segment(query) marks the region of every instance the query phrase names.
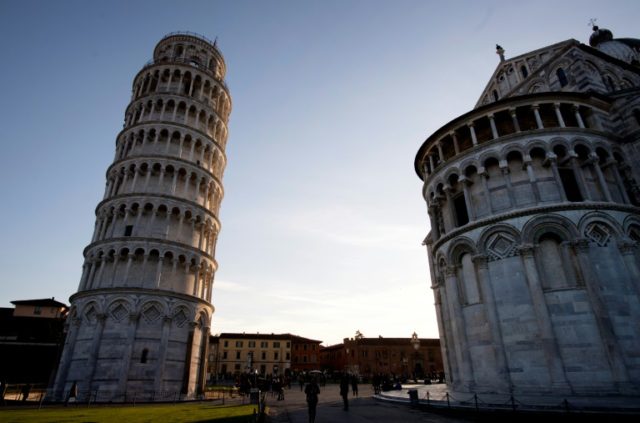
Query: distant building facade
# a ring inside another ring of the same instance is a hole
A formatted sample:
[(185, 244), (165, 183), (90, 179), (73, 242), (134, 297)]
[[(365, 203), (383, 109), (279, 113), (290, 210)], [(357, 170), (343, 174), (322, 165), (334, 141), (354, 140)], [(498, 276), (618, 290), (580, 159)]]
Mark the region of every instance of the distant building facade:
[(377, 374), (391, 375), (410, 378), (416, 377), (421, 378), (432, 375), (440, 375), (443, 371), (443, 363), (439, 339), (420, 338), (416, 336), (409, 338), (368, 338), (364, 337), (346, 338), (342, 344), (321, 348), (321, 369), (330, 372), (347, 372), (367, 377)]
[(290, 334), (271, 334), (223, 333), (218, 336), (210, 336), (209, 371), (210, 376), (227, 377), (237, 376), (242, 373), (256, 372), (260, 375), (287, 376), (294, 371), (319, 370), (319, 363), (318, 354), (320, 341), (313, 340)]
[(570, 39), (506, 60), (499, 45), (500, 62), (474, 109), (451, 121), (427, 138), (416, 155), (415, 170), (424, 183), (422, 192), (428, 206), (431, 228), (426, 240), (446, 371), (451, 392), (550, 395), (561, 397), (600, 395), (623, 396), (640, 395), (640, 188), (640, 39), (614, 39), (611, 31), (594, 27), (589, 46)]
[(296, 372), (316, 370), (320, 369), (320, 362), (319, 357), (320, 345), (322, 341), (305, 338), (299, 336), (291, 335), (291, 367), (292, 371)]
[(12, 383), (48, 384), (57, 366), (64, 339), (63, 328), (68, 309), (67, 305), (52, 298), (42, 299), (11, 301), (15, 308), (0, 308), (0, 379)]
[(223, 194), (222, 177), (226, 164), (227, 124), (231, 108), (231, 98), (225, 81), (226, 65), (216, 43), (194, 33), (170, 33), (155, 46), (153, 57), (134, 77), (131, 100), (125, 112), (124, 126), (116, 139), (114, 160), (107, 170), (104, 198), (97, 206), (94, 236), (84, 251), (85, 260), (77, 294), (72, 295), (67, 337), (54, 388), (56, 398), (60, 400), (75, 382), (81, 393), (100, 392), (99, 401), (121, 401), (123, 392), (136, 392), (139, 399), (164, 400), (156, 393), (169, 392), (182, 398), (192, 398), (204, 388), (209, 330), (214, 309), (211, 301), (214, 276), (216, 271), (215, 248), (220, 229), (219, 210)]

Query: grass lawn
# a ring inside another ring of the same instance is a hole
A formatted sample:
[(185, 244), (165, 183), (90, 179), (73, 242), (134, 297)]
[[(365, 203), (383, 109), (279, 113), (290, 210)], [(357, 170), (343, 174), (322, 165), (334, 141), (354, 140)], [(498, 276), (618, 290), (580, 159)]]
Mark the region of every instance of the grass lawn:
[(104, 406), (98, 405), (87, 408), (83, 406), (57, 407), (47, 407), (40, 409), (18, 409), (6, 410), (0, 409), (0, 422), (7, 423), (29, 423), (62, 422), (66, 423), (85, 422), (112, 422), (131, 423), (154, 422), (200, 422), (237, 423), (252, 422), (253, 410), (257, 409), (257, 405), (215, 405), (203, 403), (191, 403), (187, 404), (138, 405), (112, 406)]

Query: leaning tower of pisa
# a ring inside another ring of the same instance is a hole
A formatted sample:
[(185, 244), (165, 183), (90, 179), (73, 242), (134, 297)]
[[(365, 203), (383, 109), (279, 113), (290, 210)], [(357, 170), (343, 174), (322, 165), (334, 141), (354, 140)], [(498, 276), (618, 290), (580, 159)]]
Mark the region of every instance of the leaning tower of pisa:
[(72, 305), (65, 344), (54, 385), (55, 394), (59, 399), (76, 382), (81, 395), (92, 395), (94, 400), (124, 400), (133, 394), (161, 401), (165, 396), (188, 398), (199, 392), (205, 382), (207, 344), (213, 308), (211, 301), (212, 286), (216, 269), (215, 247), (220, 228), (218, 213), (223, 193), (222, 176), (226, 163), (225, 149), (231, 101), (225, 79), (226, 65), (216, 43), (193, 33), (170, 33), (155, 46), (153, 57), (134, 78), (131, 100), (126, 110), (124, 128), (116, 137), (114, 162), (107, 168), (104, 199), (97, 205), (95, 229), (91, 242), (84, 250), (85, 261), (78, 291), (70, 299)]

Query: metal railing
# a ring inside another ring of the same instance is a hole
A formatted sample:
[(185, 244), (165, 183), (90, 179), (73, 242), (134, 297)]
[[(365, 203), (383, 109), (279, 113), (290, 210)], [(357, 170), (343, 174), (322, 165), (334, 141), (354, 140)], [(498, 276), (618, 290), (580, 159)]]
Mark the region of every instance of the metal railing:
[(161, 39), (161, 41), (165, 40), (167, 38), (178, 35), (182, 35), (191, 36), (197, 38), (210, 44), (215, 47), (216, 45), (217, 47), (217, 40), (211, 40), (205, 36), (202, 35), (198, 33), (187, 31), (175, 31), (167, 34)]
[[(475, 393), (471, 393), (467, 396), (455, 396), (447, 392), (433, 395), (428, 391), (419, 397), (415, 389), (408, 389), (407, 393), (409, 398), (405, 399), (397, 396), (390, 396), (386, 398), (409, 403), (413, 406), (441, 409), (464, 411), (487, 412), (505, 411), (514, 412), (563, 413), (576, 412), (603, 413), (614, 411), (639, 413), (640, 409), (640, 404), (628, 406), (620, 405), (609, 405), (580, 402), (563, 397), (550, 398), (542, 402), (536, 402), (533, 398), (519, 399), (512, 394), (507, 397), (503, 396), (499, 398), (497, 395), (487, 395), (482, 397)], [(385, 398), (384, 394), (377, 394), (374, 396), (380, 399)]]

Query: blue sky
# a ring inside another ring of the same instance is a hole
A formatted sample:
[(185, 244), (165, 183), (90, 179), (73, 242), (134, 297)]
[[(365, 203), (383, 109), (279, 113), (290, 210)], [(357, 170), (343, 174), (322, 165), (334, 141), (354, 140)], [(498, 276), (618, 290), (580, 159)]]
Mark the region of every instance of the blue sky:
[(408, 337), (414, 330), (422, 337), (438, 337), (425, 249), (420, 245), (429, 228), (420, 182), (413, 170), (413, 157), (424, 139), (442, 125), (472, 108), (498, 62), (494, 44), (501, 43), (509, 57), (568, 39), (588, 40), (590, 17), (619, 37), (637, 37), (640, 1), (451, 1), (445, 5), (440, 1), (51, 1), (0, 1), (0, 50), (3, 54), (0, 97), (0, 199), (0, 306), (9, 306), (11, 300), (54, 296), (64, 302), (78, 288), (84, 249), (92, 237), (95, 207), (103, 195), (106, 169), (113, 159), (115, 139), (122, 126), (133, 77), (151, 56), (154, 46), (167, 32), (190, 30), (217, 40), (228, 66), (227, 80), (233, 100), (221, 216), (223, 229), (216, 249), (219, 266), (213, 293), (215, 312), (211, 332), (291, 332), (333, 344), (360, 330), (365, 336)]

